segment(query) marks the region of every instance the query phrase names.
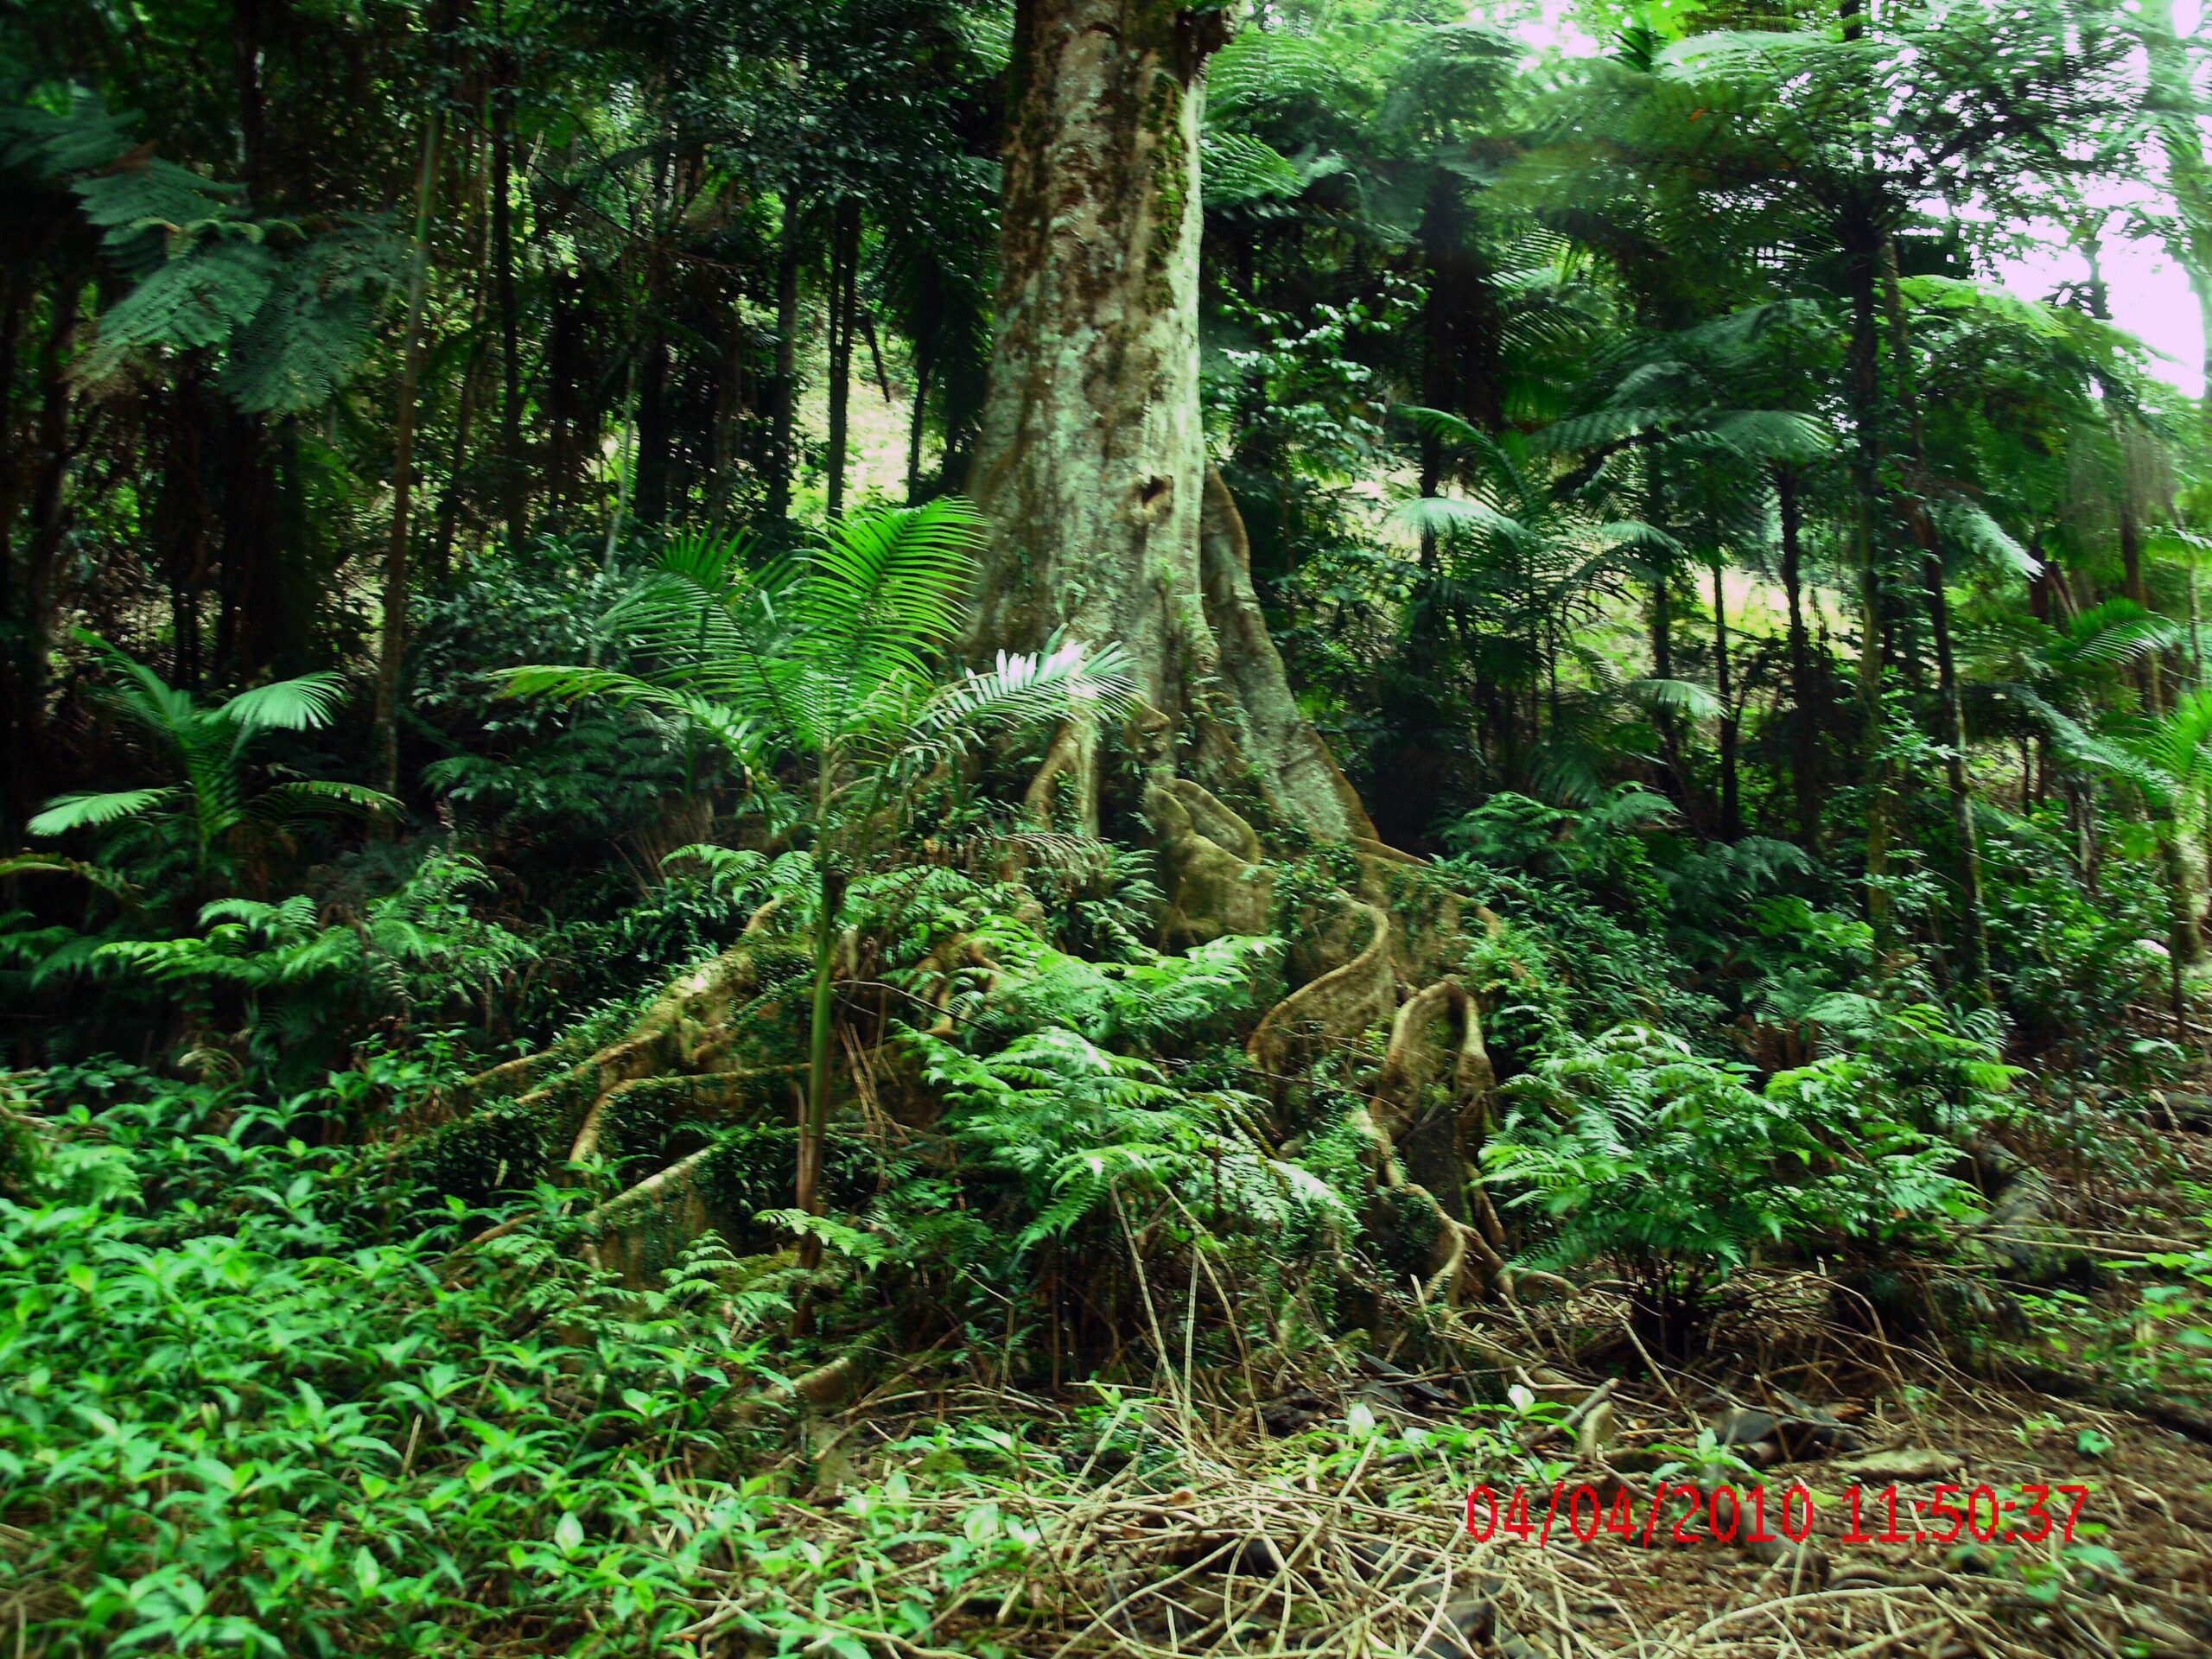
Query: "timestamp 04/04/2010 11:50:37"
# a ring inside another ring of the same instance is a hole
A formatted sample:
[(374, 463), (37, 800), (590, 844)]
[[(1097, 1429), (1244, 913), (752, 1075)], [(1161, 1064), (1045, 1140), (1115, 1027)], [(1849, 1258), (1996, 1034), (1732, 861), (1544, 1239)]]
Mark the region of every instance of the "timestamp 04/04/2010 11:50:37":
[[(1705, 1487), (1661, 1481), (1643, 1498), (1628, 1489), (1559, 1482), (1548, 1488), (1476, 1486), (1467, 1495), (1466, 1530), (1478, 1542), (1503, 1538), (1546, 1548), (1557, 1537), (1586, 1543), (1609, 1534), (1636, 1544), (1715, 1542), (1800, 1542), (1812, 1535), (1820, 1498), (1802, 1482), (1775, 1490), (1761, 1485)], [(2091, 1489), (2082, 1485), (2023, 1484), (2003, 1493), (1993, 1486), (1945, 1484), (1923, 1495), (1898, 1489), (1851, 1486), (1840, 1497), (1849, 1510), (1849, 1524), (1837, 1541), (1845, 1544), (1948, 1546), (1963, 1541), (2017, 1543), (2073, 1541)]]

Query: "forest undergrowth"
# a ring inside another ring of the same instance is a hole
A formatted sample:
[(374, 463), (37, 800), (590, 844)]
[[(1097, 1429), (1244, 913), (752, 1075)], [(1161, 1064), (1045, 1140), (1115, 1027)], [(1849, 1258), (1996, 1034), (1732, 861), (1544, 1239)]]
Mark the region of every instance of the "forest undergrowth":
[[(28, 1650), (1099, 1653), (2190, 1653), (2205, 1629), (2204, 1491), (2212, 1427), (2212, 1088), (2167, 1007), (2152, 874), (2115, 864), (2093, 896), (2033, 817), (1993, 823), (1992, 897), (2029, 951), (1996, 950), (2004, 1008), (1961, 1008), (1933, 994), (1934, 957), (1874, 975), (1866, 924), (1825, 906), (1821, 873), (1783, 842), (1699, 845), (1635, 787), (1579, 813), (1503, 795), (1463, 819), (1433, 865), (1389, 867), (1398, 919), (1467, 907), (1448, 1000), (1337, 1036), (1278, 1019), (1372, 868), (1330, 847), (1268, 866), (1272, 932), (1153, 944), (1179, 917), (1150, 855), (1038, 833), (949, 773), (925, 780), (911, 822), (937, 826), (836, 894), (833, 1093), (815, 1205), (796, 1205), (821, 871), (805, 854), (678, 848), (623, 926), (681, 970), (668, 986), (553, 1023), (552, 1049), (480, 1071), (485, 1027), (528, 1033), (540, 964), (583, 973), (591, 956), (505, 918), (484, 868), (453, 852), (352, 923), (218, 900), (204, 937), (81, 944), (124, 994), (171, 1009), (172, 1067), (89, 1057), (13, 1077), (6, 1173), (8, 1598)], [(1986, 1498), (1950, 1545), (1851, 1537), (1849, 1491)], [(1715, 1541), (1689, 1494), (1807, 1490), (1811, 1539)], [(2061, 1484), (2087, 1489), (2075, 1526), (2034, 1543), (1979, 1540), (1998, 1503)], [(1453, 1213), (1414, 1180), (1437, 1124), (1473, 1141), (1477, 1209)], [(1471, 1537), (1475, 1486), (1498, 1492), (1503, 1524)]]

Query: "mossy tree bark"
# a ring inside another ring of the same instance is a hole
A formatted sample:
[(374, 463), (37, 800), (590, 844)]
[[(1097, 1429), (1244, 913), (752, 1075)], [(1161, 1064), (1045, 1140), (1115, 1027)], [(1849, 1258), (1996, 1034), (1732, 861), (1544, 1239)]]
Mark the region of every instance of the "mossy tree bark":
[[(970, 491), (995, 537), (968, 645), (975, 654), (1037, 649), (1056, 632), (1092, 646), (1118, 642), (1129, 655), (1146, 704), (1142, 761), (1155, 785), (1184, 772), (1258, 799), (1270, 816), (1330, 839), (1373, 835), (1363, 810), (1293, 697), (1249, 582), (1248, 548), (1233, 501), (1207, 464), (1199, 411), (1197, 304), (1201, 219), (1198, 136), (1205, 60), (1227, 34), (1222, 8), (1182, 8), (1170, 0), (1019, 0), (1007, 144), (996, 341)], [(1099, 818), (1097, 734), (1077, 724), (1060, 733), (1030, 798), (1033, 808), (1095, 830)]]

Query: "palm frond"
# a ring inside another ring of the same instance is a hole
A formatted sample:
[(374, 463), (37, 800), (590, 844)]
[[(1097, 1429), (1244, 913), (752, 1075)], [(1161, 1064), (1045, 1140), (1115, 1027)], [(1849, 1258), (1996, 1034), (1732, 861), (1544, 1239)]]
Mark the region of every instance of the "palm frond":
[(942, 687), (929, 698), (912, 728), (918, 748), (931, 754), (960, 746), (984, 730), (1025, 728), (1079, 711), (1108, 723), (1128, 711), (1136, 695), (1128, 657), (1117, 645), (1088, 655), (1079, 645), (1069, 645), (1045, 656), (1000, 653), (993, 669), (969, 673)]
[(2081, 613), (2071, 620), (2067, 632), (2055, 644), (2050, 653), (2059, 661), (2087, 663), (2101, 666), (2133, 664), (2148, 656), (2179, 645), (2186, 635), (2180, 624), (2143, 608), (2130, 599), (2114, 598)]
[(950, 644), (964, 621), (963, 599), (974, 581), (987, 527), (980, 514), (962, 498), (947, 496), (919, 506), (849, 516), (833, 524), (807, 563), (806, 580), (792, 590), (792, 620), (819, 651), (835, 652), (844, 646), (917, 652)]
[(1708, 429), (1730, 452), (1746, 458), (1771, 462), (1805, 462), (1818, 459), (1834, 448), (1835, 436), (1826, 424), (1810, 415), (1780, 410), (1739, 410), (1725, 412), (1713, 419)]
[(119, 873), (99, 865), (53, 855), (23, 853), (0, 859), (0, 878), (31, 874), (73, 874), (128, 904), (137, 904), (140, 890)]
[(1965, 499), (1953, 498), (1933, 502), (1932, 513), (1942, 530), (1962, 549), (1993, 565), (2030, 580), (2040, 575), (2043, 565), (1982, 507)]
[(1533, 441), (1540, 450), (1554, 453), (1589, 449), (1635, 438), (1660, 429), (1678, 416), (1679, 411), (1667, 407), (1623, 404), (1612, 405), (1557, 421), (1536, 434)]
[(317, 814), (397, 817), (404, 810), (400, 802), (393, 797), (365, 786), (336, 780), (303, 780), (274, 785), (254, 798), (252, 807), (256, 816), (280, 820), (296, 815)]
[(26, 825), (27, 834), (41, 838), (58, 836), (82, 828), (96, 828), (143, 815), (180, 800), (181, 791), (170, 787), (90, 793), (73, 793), (55, 798)]
[(1688, 681), (1669, 678), (1648, 677), (1626, 681), (1622, 688), (1623, 695), (1647, 709), (1675, 713), (1694, 720), (1718, 718), (1724, 711), (1720, 703), (1708, 690)]
[(329, 725), (345, 696), (343, 680), (335, 673), (321, 672), (256, 687), (236, 695), (213, 711), (214, 717), (235, 727), (243, 734), (276, 729), (299, 731), (320, 729)]
[(199, 714), (189, 694), (168, 685), (151, 670), (95, 633), (79, 629), (73, 633), (76, 640), (101, 658), (122, 683), (110, 686), (104, 696), (109, 705), (166, 741), (175, 744), (181, 731), (190, 726)]
[(1393, 521), (1414, 536), (1433, 536), (1442, 538), (1468, 531), (1510, 542), (1524, 542), (1533, 536), (1529, 526), (1480, 500), (1440, 496), (1409, 498), (1398, 505), (1391, 512)]

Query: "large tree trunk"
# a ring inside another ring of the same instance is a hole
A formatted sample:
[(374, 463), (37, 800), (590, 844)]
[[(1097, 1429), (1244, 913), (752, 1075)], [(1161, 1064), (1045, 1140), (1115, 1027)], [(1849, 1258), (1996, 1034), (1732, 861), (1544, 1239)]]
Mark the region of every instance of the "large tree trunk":
[[(995, 529), (969, 646), (976, 653), (1039, 648), (1055, 632), (1094, 647), (1118, 642), (1130, 655), (1141, 694), (1154, 713), (1143, 764), (1155, 782), (1182, 771), (1231, 787), (1268, 817), (1332, 839), (1372, 836), (1365, 813), (1293, 698), (1250, 587), (1244, 536), (1232, 501), (1208, 467), (1199, 416), (1197, 300), (1201, 219), (1198, 142), (1205, 60), (1223, 37), (1221, 12), (1185, 12), (1166, 0), (1020, 0), (1007, 146), (996, 342), (970, 492)], [(1052, 785), (1068, 788), (1077, 822), (1098, 823), (1096, 733), (1063, 731), (1031, 800), (1051, 806)]]

